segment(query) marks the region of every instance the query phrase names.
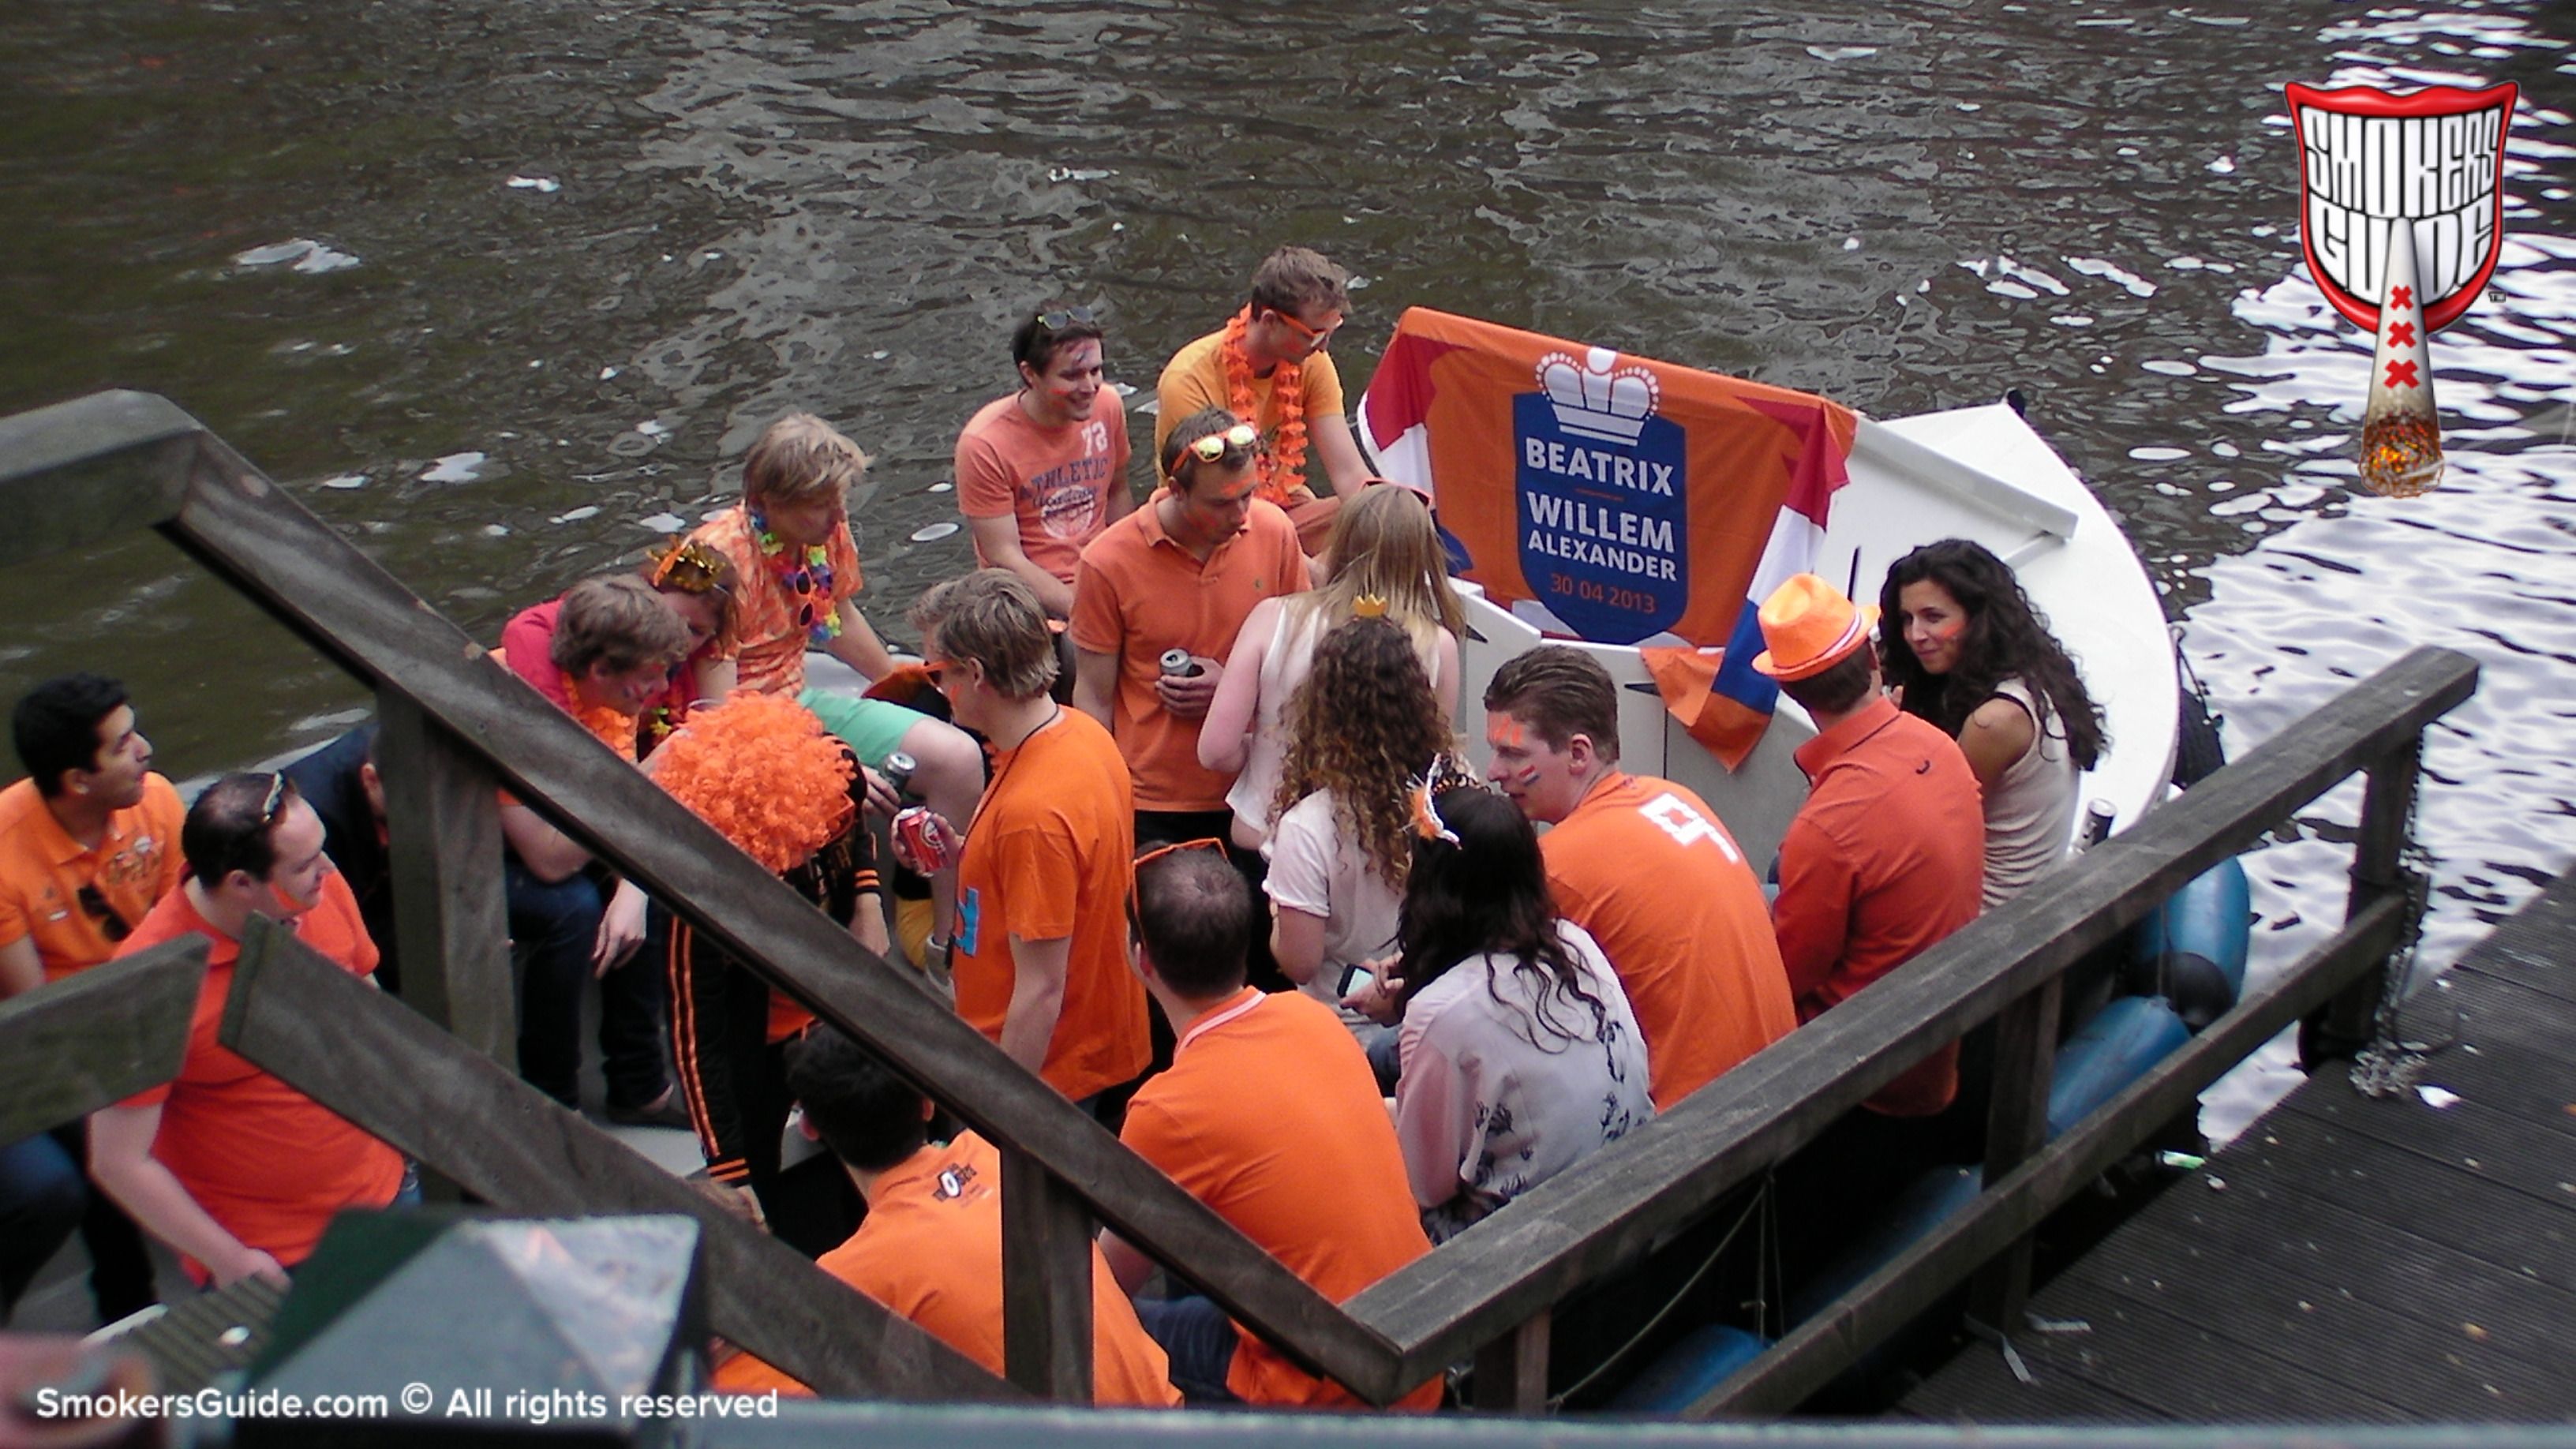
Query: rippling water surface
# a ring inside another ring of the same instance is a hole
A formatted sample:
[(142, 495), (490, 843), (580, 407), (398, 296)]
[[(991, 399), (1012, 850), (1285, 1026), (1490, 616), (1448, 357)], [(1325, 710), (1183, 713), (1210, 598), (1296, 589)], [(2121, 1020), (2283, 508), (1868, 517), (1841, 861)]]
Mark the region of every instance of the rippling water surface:
[[(1047, 296), (1107, 309), (1112, 376), (1148, 389), (1162, 357), (1228, 311), (1252, 262), (1280, 240), (1319, 245), (1366, 278), (1339, 362), (1355, 393), (1400, 308), (1418, 302), (1824, 393), (1883, 417), (2027, 392), (2033, 419), (2121, 515), (2243, 751), (2419, 641), (2468, 649), (2487, 669), (2479, 697), (2433, 732), (2421, 829), (2440, 870), (2427, 954), (2443, 960), (2575, 855), (2569, 639), (2576, 638), (2576, 164), (2576, 18), (2549, 5), (1925, 3), (1896, 16), (1850, 2), (1779, 14), (1705, 5), (862, 4), (834, 7), (383, 0), (370, 4), (27, 0), (0, 18), (0, 198), (15, 223), (0, 269), (0, 412), (121, 385), (168, 393), (472, 629), (622, 560), (729, 492), (738, 453), (772, 414), (803, 406), (837, 419), (882, 460), (856, 517), (878, 616), (972, 559), (964, 534), (908, 541), (954, 508), (939, 483), (959, 423), (1011, 383), (1005, 336), (1016, 313)], [(2481, 83), (2523, 85), (2508, 166), (2507, 250), (2490, 295), (2433, 346), (2451, 470), (2437, 495), (2402, 503), (2359, 492), (2353, 464), (2368, 340), (2328, 311), (2298, 258), (2296, 160), (2279, 85)], [(0, 693), (79, 665), (125, 674), (172, 774), (204, 773), (330, 733), (364, 697), (148, 535), (0, 572)], [(2258, 961), (2282, 962), (2340, 913), (2349, 792), (2257, 859)], [(2277, 1062), (2225, 1093), (2217, 1126), (2243, 1119)]]

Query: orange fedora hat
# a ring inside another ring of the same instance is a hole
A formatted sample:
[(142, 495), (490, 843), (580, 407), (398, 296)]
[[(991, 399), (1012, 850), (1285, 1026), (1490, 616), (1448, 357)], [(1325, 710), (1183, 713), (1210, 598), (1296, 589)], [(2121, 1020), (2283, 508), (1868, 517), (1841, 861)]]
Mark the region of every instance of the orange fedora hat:
[(1880, 611), (1874, 606), (1859, 608), (1837, 588), (1817, 575), (1802, 573), (1785, 580), (1759, 607), (1757, 617), (1767, 648), (1752, 661), (1753, 670), (1776, 680), (1796, 681), (1821, 673), (1865, 645)]

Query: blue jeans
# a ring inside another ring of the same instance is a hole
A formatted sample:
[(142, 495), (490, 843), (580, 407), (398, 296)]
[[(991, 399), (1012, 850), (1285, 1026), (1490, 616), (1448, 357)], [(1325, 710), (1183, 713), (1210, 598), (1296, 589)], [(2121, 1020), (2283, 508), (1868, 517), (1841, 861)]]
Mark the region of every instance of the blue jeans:
[(1168, 1376), (1192, 1407), (1241, 1403), (1225, 1384), (1240, 1339), (1229, 1317), (1208, 1298), (1193, 1294), (1171, 1299), (1139, 1299), (1134, 1303), (1141, 1325), (1168, 1356)]
[(20, 1141), (0, 1146), (0, 1323), (5, 1321), (31, 1280), (81, 1222), (88, 1195), (79, 1166), (51, 1135), (39, 1133)]
[[(604, 908), (600, 889), (587, 874), (578, 872), (558, 882), (542, 882), (514, 854), (505, 856), (505, 888), (513, 960), (520, 982), (519, 1068), (522, 1078), (566, 1106), (579, 1106), (581, 1000)], [(600, 1046), (609, 1101), (620, 1107), (649, 1107), (670, 1085), (662, 1064), (659, 1020), (663, 990), (661, 973), (651, 961), (632, 958), (601, 980)]]

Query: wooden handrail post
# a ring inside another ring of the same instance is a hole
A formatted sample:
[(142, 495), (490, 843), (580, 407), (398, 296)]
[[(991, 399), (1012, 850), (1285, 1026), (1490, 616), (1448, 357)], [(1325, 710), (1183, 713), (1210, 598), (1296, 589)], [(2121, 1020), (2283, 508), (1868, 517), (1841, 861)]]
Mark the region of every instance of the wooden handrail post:
[(1002, 1150), (1004, 1349), (1006, 1378), (1035, 1397), (1086, 1405), (1094, 1399), (1093, 1324), (1093, 1223), (1082, 1199), (1028, 1154), (1007, 1147)]
[[(2420, 730), (2368, 766), (2345, 915), (2348, 922), (2381, 898), (2409, 890), (2402, 858), (2419, 782), (2423, 739)], [(2350, 1056), (2368, 1044), (2374, 1035), (2377, 1010), (2386, 989), (2387, 965), (2382, 960), (2302, 1024), (2299, 1044), (2301, 1063), (2311, 1069), (2329, 1058)]]
[(385, 797), (401, 985), (405, 1000), (471, 1047), (514, 1069), (517, 1012), (511, 965), (496, 781), (491, 771), (465, 744), (428, 717), (402, 689), (388, 686), (379, 690), (376, 762)]
[[(2045, 1145), (2047, 1137), (2047, 1111), (2054, 1080), (2054, 1062), (2064, 980), (2063, 974), (2053, 975), (2002, 1012), (1998, 1019), (1983, 1182), (1997, 1184)], [(2016, 1238), (1971, 1281), (1969, 1315), (2007, 1335), (2014, 1331), (2030, 1291), (2032, 1240), (2024, 1234)]]
[(1542, 1310), (1509, 1332), (1478, 1350), (1475, 1360), (1473, 1406), (1482, 1411), (1531, 1415), (1542, 1413), (1546, 1407), (1553, 1312)]

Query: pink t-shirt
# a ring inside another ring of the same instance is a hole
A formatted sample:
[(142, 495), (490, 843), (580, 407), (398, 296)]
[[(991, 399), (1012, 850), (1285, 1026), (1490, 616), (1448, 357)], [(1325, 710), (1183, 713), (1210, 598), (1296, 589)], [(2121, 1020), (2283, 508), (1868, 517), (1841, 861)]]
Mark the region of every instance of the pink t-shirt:
[[(954, 463), (960, 510), (967, 518), (1015, 517), (1023, 555), (1068, 585), (1073, 582), (1082, 549), (1108, 522), (1112, 489), (1122, 488), (1130, 454), (1123, 398), (1105, 384), (1098, 390), (1089, 419), (1064, 427), (1044, 427), (1030, 419), (1014, 394), (994, 400), (976, 413), (959, 436)], [(993, 566), (978, 548), (979, 565)]]

